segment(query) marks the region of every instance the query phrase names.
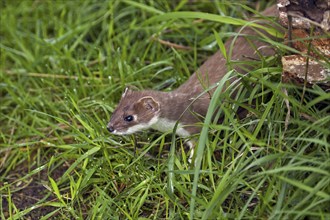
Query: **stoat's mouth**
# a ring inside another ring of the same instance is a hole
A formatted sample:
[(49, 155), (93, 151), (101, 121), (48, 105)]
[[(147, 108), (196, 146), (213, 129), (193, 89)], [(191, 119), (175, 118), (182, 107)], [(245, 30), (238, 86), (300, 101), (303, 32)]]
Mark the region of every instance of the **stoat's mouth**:
[(126, 127), (122, 126), (119, 127), (114, 125), (115, 124), (110, 123), (107, 125), (107, 129), (111, 134), (118, 135), (127, 135), (131, 133), (127, 132), (129, 130)]
[(132, 134), (124, 131), (122, 131), (115, 129), (117, 130), (115, 130), (112, 132), (111, 133), (115, 135), (128, 135)]
[(127, 132), (127, 130), (123, 130), (119, 128), (120, 129), (116, 128), (112, 127), (114, 126), (108, 126), (107, 129), (109, 132), (115, 135), (128, 135), (131, 133)]
[[(148, 129), (151, 128), (151, 125), (154, 124), (155, 119), (153, 119), (148, 123), (140, 123), (130, 126), (131, 127), (123, 126), (117, 127), (112, 124), (109, 123), (107, 126), (107, 130), (113, 134), (118, 135), (128, 135), (143, 131)], [(158, 120), (158, 117), (155, 117), (156, 120)]]
[(115, 128), (112, 126), (107, 126), (107, 130), (112, 134), (117, 135), (130, 135), (138, 132), (142, 130), (136, 129), (135, 130), (135, 126), (133, 126), (129, 128), (119, 127), (120, 128)]

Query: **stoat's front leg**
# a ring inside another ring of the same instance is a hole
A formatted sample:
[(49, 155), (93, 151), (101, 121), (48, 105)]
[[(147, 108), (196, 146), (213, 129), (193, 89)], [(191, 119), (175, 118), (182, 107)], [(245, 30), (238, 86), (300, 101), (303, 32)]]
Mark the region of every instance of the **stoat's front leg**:
[(190, 151), (190, 156), (189, 154), (188, 162), (191, 163), (194, 155), (195, 141), (193, 140), (189, 140), (184, 143), (189, 147)]

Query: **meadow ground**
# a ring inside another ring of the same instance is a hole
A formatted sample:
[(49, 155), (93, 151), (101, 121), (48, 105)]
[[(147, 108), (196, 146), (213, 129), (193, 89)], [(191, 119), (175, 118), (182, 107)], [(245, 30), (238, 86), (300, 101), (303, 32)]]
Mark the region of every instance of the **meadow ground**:
[[(260, 0), (256, 6), (247, 1), (188, 1), (184, 0), (172, 1), (115, 1), (73, 0), (69, 1), (5, 0), (0, 3), (1, 24), (0, 29), (1, 68), (0, 73), (0, 120), (1, 124), (0, 143), (0, 219), (233, 219), (330, 219), (330, 137), (329, 93), (317, 86), (309, 87), (303, 97), (301, 87), (281, 83), (280, 55), (285, 53), (288, 48), (280, 43), (273, 43), (279, 54), (256, 63), (255, 69), (246, 78), (234, 102), (226, 92), (218, 98), (225, 101), (216, 104), (225, 118), (221, 126), (210, 122), (200, 135), (195, 167), (189, 164), (183, 140), (153, 131), (145, 132), (135, 136), (121, 137), (109, 135), (106, 125), (125, 87), (130, 84), (140, 89), (149, 88), (166, 91), (172, 90), (184, 82), (235, 30), (232, 17), (245, 19), (256, 12), (246, 10), (248, 6), (261, 10), (272, 3)], [(241, 103), (251, 103), (253, 99), (257, 100), (255, 108), (244, 120), (238, 120), (230, 109)], [(290, 105), (290, 118), (286, 121), (288, 109), (285, 100)], [(171, 48), (168, 41), (176, 45)]]

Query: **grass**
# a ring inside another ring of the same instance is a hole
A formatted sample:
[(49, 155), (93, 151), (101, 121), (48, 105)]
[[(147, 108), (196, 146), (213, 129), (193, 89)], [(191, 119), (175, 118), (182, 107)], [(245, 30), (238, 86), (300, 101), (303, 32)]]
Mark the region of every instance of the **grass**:
[[(216, 51), (235, 28), (232, 24), (247, 17), (247, 12), (242, 5), (249, 5), (248, 0), (241, 5), (226, 1), (200, 1), (193, 3), (184, 0), (178, 1), (28, 1), (1, 1), (0, 47), (1, 51), (0, 92), (1, 105), (0, 168), (1, 219), (51, 218), (60, 219), (234, 219), (330, 219), (330, 192), (329, 93), (317, 85), (307, 89), (301, 103), (302, 89), (298, 86), (282, 84), (280, 80), (281, 68), (278, 57), (273, 57), (257, 64), (258, 68), (250, 73), (235, 100), (230, 100), (228, 92), (215, 95), (226, 101), (219, 103), (215, 97), (211, 108), (219, 107), (225, 118), (222, 124), (209, 123), (200, 135), (196, 167), (189, 165), (182, 140), (154, 132), (143, 132), (134, 138), (113, 136), (106, 131), (106, 125), (125, 87), (130, 85), (167, 91), (176, 88), (188, 78), (206, 58)], [(239, 103), (250, 103), (258, 97), (254, 113), (243, 120), (237, 120), (232, 110)], [(185, 50), (168, 47), (165, 41), (184, 46)], [(290, 120), (286, 127), (287, 106), (286, 99), (290, 106)], [(267, 1), (258, 1), (258, 11), (267, 6)], [(278, 43), (278, 51), (285, 52), (286, 47)], [(228, 16), (221, 22), (216, 15)]]

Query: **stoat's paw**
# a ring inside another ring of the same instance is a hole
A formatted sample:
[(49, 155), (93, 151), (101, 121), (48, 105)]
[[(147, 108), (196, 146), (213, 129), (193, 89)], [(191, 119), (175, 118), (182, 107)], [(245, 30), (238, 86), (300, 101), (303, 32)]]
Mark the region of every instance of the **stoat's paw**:
[(189, 163), (191, 163), (194, 155), (194, 151), (195, 145), (193, 141), (190, 140), (186, 142), (186, 144), (189, 148), (190, 150), (190, 154), (188, 160)]

